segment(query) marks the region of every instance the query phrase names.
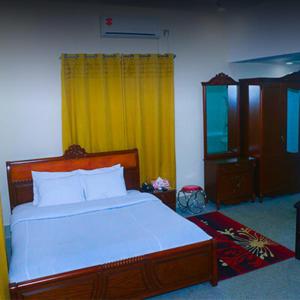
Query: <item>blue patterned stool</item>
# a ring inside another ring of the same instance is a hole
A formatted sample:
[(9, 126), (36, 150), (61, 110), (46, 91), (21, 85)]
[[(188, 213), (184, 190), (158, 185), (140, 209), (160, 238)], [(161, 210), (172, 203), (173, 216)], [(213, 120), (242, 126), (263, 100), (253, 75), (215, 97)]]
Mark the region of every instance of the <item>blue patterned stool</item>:
[(203, 210), (207, 203), (207, 197), (205, 192), (202, 187), (201, 187), (197, 185), (188, 185), (181, 188), (177, 195), (177, 200), (179, 208), (183, 211), (187, 210), (194, 214), (198, 214), (199, 213)]

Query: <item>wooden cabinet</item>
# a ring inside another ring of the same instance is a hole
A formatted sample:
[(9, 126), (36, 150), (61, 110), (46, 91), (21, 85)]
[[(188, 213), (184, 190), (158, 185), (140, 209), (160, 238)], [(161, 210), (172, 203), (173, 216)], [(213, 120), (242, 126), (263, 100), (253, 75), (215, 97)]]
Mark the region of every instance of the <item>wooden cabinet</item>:
[(164, 204), (168, 206), (172, 209), (176, 211), (176, 189), (171, 189), (167, 191), (156, 191), (152, 194), (155, 196), (159, 198)]
[(255, 199), (254, 179), (255, 159), (251, 158), (228, 158), (230, 159), (207, 160), (205, 162), (205, 189), (209, 200), (215, 201), (218, 210), (221, 204), (234, 204), (251, 199)]
[(259, 197), (270, 196), (300, 192), (300, 154), (299, 149), (300, 141), (300, 73), (297, 72), (280, 78), (256, 78), (240, 80), (241, 118), (242, 123), (241, 130), (241, 154), (244, 156), (252, 156), (256, 158), (257, 162), (257, 172), (256, 181), (257, 193)]
[(219, 209), (221, 204), (232, 204), (255, 198), (254, 177), (255, 159), (246, 157), (241, 159), (240, 152), (240, 125), (242, 120), (240, 120), (240, 110), (239, 83), (224, 73), (220, 73), (207, 82), (202, 83), (203, 87), (204, 135), (205, 189), (209, 200), (214, 201)]
[(299, 260), (300, 260), (300, 201), (293, 206), (296, 208), (296, 231), (295, 248), (295, 258)]

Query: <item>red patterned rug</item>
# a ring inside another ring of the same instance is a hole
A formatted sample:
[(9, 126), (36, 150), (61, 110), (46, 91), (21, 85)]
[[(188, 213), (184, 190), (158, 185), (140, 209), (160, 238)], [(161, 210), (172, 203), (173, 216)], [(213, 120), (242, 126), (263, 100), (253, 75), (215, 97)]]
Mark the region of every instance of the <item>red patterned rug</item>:
[(247, 227), (218, 212), (213, 212), (205, 214), (191, 217), (188, 219), (196, 224), (211, 236), (217, 240), (217, 251), (219, 276), (219, 280), (223, 280), (255, 270), (290, 258), (295, 256), (294, 252)]

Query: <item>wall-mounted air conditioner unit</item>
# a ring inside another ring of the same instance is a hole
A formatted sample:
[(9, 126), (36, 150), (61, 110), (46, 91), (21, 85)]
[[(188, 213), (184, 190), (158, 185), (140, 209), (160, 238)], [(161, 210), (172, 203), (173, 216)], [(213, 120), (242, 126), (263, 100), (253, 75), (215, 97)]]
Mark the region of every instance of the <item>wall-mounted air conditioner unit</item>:
[(123, 17), (117, 16), (107, 16), (101, 18), (101, 35), (104, 37), (115, 37), (138, 38), (154, 38), (158, 39), (160, 36), (158, 21), (156, 18), (127, 16), (127, 17), (121, 16)]

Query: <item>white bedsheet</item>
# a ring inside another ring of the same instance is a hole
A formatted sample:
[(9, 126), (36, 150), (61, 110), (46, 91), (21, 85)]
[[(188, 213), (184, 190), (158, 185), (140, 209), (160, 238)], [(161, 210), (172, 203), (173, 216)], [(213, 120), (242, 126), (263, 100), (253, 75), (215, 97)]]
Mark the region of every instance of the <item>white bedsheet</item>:
[(212, 238), (194, 224), (175, 213), (158, 199), (152, 195), (135, 191), (129, 191), (127, 195), (122, 197), (48, 207), (36, 207), (29, 203), (17, 206), (13, 211), (11, 223), (12, 237), (12, 247), (13, 251), (11, 260), (9, 277), (11, 282), (19, 282), (45, 276), (105, 263), (158, 251), (164, 250), (210, 239)]

